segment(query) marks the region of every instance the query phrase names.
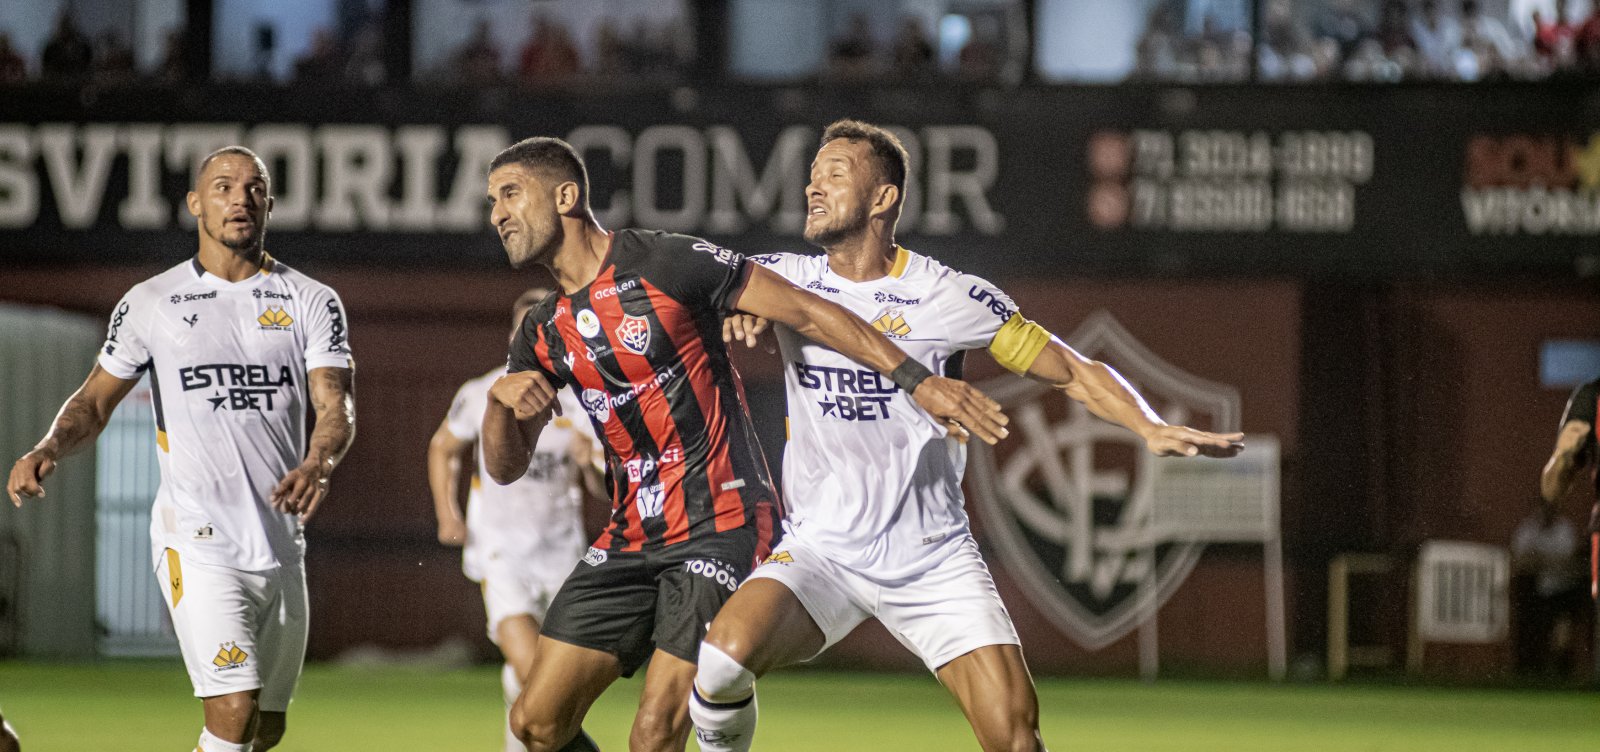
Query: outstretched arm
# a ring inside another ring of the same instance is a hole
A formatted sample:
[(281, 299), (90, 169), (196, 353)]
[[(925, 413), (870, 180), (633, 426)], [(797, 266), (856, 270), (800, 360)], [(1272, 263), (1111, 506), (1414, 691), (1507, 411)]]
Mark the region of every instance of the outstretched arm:
[(955, 423), (993, 445), (1007, 435), (1006, 419), (997, 404), (971, 386), (956, 380), (930, 375), (927, 368), (909, 357), (882, 334), (841, 306), (798, 288), (767, 268), (751, 264), (750, 274), (734, 306), (739, 310), (786, 325), (800, 334), (896, 380), (924, 410), (949, 425)]
[(355, 435), (355, 415), (352, 368), (323, 367), (312, 369), (308, 375), (310, 396), (315, 415), (315, 422), (306, 456), (300, 465), (286, 473), (272, 492), (271, 504), (278, 512), (297, 514), (302, 523), (310, 519), (327, 495), (329, 477), (349, 448)]
[(459, 439), (450, 429), (448, 421), (443, 420), (430, 441), (428, 452), (428, 475), (437, 521), (437, 535), (439, 542), (446, 545), (459, 546), (465, 543), (466, 528), (459, 490), (468, 468), (474, 442)]
[(1085, 357), (1052, 335), (1025, 372), (1028, 377), (1051, 385), (1071, 398), (1084, 404), (1095, 415), (1129, 429), (1145, 440), (1149, 451), (1160, 456), (1193, 456), (1199, 454), (1215, 457), (1232, 457), (1242, 450), (1243, 433), (1219, 434), (1201, 431), (1184, 426), (1172, 426), (1163, 421), (1117, 372), (1105, 364)]
[(1593, 428), (1590, 423), (1580, 420), (1572, 420), (1565, 423), (1560, 431), (1554, 451), (1541, 472), (1540, 491), (1545, 500), (1554, 503), (1566, 495), (1579, 471), (1594, 459), (1584, 449), (1588, 435)]
[(116, 406), (136, 384), (137, 380), (122, 379), (112, 375), (96, 363), (82, 386), (69, 397), (56, 416), (48, 432), (34, 448), (16, 461), (9, 475), (7, 491), (14, 505), (20, 507), (24, 498), (45, 497), (42, 481), (52, 473), (59, 460), (94, 440), (103, 430)]

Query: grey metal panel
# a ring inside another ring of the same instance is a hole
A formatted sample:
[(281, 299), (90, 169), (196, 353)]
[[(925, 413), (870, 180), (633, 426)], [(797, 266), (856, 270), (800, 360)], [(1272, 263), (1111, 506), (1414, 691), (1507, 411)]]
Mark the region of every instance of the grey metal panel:
[[(28, 656), (87, 657), (95, 653), (95, 463), (92, 448), (66, 460), (46, 482), (47, 498), (29, 501), (20, 511), (6, 503), (0, 513), (0, 541), (14, 541), (19, 554), (14, 561), (0, 555), (0, 582), (14, 579), (18, 591), (16, 608), (10, 615), (15, 650)], [(0, 454), (6, 469), (44, 434), (62, 402), (82, 383), (103, 336), (103, 324), (91, 317), (43, 308), (0, 305)]]

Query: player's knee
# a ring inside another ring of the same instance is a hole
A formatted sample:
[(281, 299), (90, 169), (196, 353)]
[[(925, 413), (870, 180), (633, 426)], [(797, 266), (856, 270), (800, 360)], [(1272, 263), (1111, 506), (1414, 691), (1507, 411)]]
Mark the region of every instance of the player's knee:
[(630, 738), (630, 749), (654, 750), (661, 749), (682, 749), (688, 733), (690, 724), (687, 717), (687, 704), (682, 709), (661, 707), (640, 707), (636, 715)]
[(527, 746), (531, 752), (557, 752), (565, 742), (564, 729), (557, 723), (547, 720), (537, 718), (520, 703), (513, 703), (509, 716), (509, 722), (512, 733)]
[(206, 698), (204, 704), (207, 726), (212, 728), (213, 732), (235, 737), (246, 733), (257, 719), (258, 705), (253, 692), (240, 692)]
[(750, 696), (755, 678), (752, 672), (722, 649), (708, 640), (701, 645), (698, 658), (695, 685), (702, 698), (708, 701), (719, 703), (737, 702)]

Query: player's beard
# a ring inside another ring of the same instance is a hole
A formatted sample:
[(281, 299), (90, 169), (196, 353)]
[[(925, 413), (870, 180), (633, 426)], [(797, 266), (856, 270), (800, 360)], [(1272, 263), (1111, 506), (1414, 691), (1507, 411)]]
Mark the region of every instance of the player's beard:
[(231, 224), (224, 218), (216, 223), (215, 229), (209, 222), (205, 223), (206, 234), (222, 245), (242, 255), (247, 255), (243, 252), (258, 252), (263, 245), (265, 230), (264, 223), (253, 218), (249, 229), (241, 229)]
[(513, 268), (520, 269), (533, 262), (548, 263), (554, 252), (560, 245), (563, 238), (563, 229), (559, 219), (553, 215), (545, 216), (534, 222), (524, 221), (512, 237), (502, 241), (510, 263)]
[(869, 213), (864, 206), (851, 214), (841, 215), (827, 214), (827, 224), (819, 226), (807, 224), (803, 232), (803, 237), (807, 242), (825, 249), (833, 246), (848, 238), (865, 230), (869, 220)]

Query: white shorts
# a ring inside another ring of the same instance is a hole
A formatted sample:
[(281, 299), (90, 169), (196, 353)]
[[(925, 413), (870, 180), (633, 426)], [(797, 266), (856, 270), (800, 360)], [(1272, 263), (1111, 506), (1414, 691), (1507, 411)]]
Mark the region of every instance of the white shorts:
[(299, 563), (262, 571), (246, 571), (182, 560), (177, 551), (167, 548), (156, 566), (156, 574), (169, 609), (184, 661), (197, 697), (210, 697), (259, 689), (258, 706), (264, 712), (286, 712), (303, 666), (309, 618), (307, 591), (303, 568)]
[(768, 578), (780, 582), (792, 591), (825, 635), (823, 650), (838, 642), (868, 617), (876, 617), (899, 641), (919, 657), (931, 671), (973, 650), (991, 645), (1020, 644), (1017, 634), (974, 540), (968, 534), (945, 560), (910, 581), (885, 585), (869, 579), (837, 563), (794, 539), (785, 539), (747, 579)]
[(505, 619), (520, 615), (529, 615), (542, 625), (551, 602), (571, 568), (555, 572), (529, 566), (520, 566), (506, 562), (496, 562), (486, 567), (484, 577), (480, 582), (487, 615), (487, 629), (490, 639), (498, 646), (497, 626)]

